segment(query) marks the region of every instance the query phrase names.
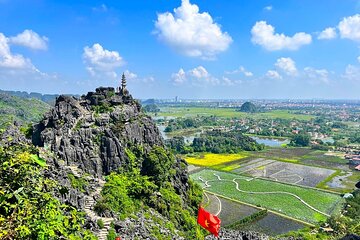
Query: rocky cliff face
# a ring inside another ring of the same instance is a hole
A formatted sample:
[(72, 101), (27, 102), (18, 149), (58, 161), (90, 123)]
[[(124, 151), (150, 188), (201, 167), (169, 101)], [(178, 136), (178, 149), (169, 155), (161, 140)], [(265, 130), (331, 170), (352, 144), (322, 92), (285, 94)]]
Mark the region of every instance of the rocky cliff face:
[(141, 106), (130, 96), (123, 96), (116, 94), (113, 88), (99, 88), (94, 92), (90, 92), (79, 99), (65, 96), (59, 96), (56, 100), (55, 106), (35, 128), (33, 139), (33, 143), (38, 146), (44, 147), (57, 154), (58, 158), (65, 161), (67, 165), (76, 165), (82, 170), (92, 175), (100, 176), (109, 174), (110, 172), (126, 166), (129, 162), (129, 159), (125, 152), (125, 149), (135, 145), (143, 145), (145, 152), (155, 145), (163, 146), (163, 141), (159, 132), (152, 119), (141, 112)]
[[(122, 226), (122, 222), (115, 219), (113, 213), (109, 212), (99, 216), (92, 211), (95, 203), (101, 198), (100, 193), (103, 183), (103, 176), (109, 175), (113, 171), (121, 171), (126, 172), (130, 166), (134, 164), (129, 153), (136, 149), (141, 149), (141, 156), (146, 156), (155, 146), (165, 147), (159, 131), (152, 119), (144, 114), (139, 103), (126, 92), (115, 92), (114, 88), (97, 88), (95, 92), (90, 92), (78, 98), (67, 96), (59, 96), (56, 100), (55, 106), (43, 119), (39, 124), (35, 125), (32, 137), (32, 143), (44, 150), (42, 156), (49, 164), (49, 170), (45, 173), (47, 177), (57, 180), (65, 188), (56, 196), (62, 201), (86, 212), (89, 220), (87, 225), (92, 231), (97, 232), (96, 221), (100, 219), (109, 222), (113, 222), (117, 226)], [(170, 182), (178, 194), (185, 200), (189, 188), (188, 181), (188, 175), (185, 161), (176, 158), (171, 169), (175, 170)], [(78, 179), (84, 178), (88, 183), (82, 190), (74, 188), (69, 180), (69, 174)], [(146, 176), (148, 165), (143, 157), (138, 157), (136, 161), (136, 167)], [(143, 223), (133, 229), (138, 229), (129, 235), (140, 233), (144, 237), (148, 235)], [(106, 228), (103, 233), (98, 232), (99, 236), (107, 233)], [(130, 218), (126, 221), (138, 221)]]

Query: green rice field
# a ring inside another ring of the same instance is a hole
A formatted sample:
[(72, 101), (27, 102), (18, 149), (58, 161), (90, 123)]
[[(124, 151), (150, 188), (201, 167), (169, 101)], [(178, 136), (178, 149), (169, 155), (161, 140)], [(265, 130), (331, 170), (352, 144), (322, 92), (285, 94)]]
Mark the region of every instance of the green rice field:
[[(319, 190), (271, 181), (269, 181), (262, 179), (254, 179), (250, 180), (251, 178), (232, 173), (222, 172), (214, 170), (205, 169), (201, 171), (193, 174), (192, 173), (191, 178), (202, 186), (205, 186), (203, 182), (199, 180), (199, 176), (205, 181), (209, 181), (210, 187), (206, 188), (206, 190), (229, 198), (235, 200), (266, 208), (289, 217), (310, 223), (314, 223), (325, 220), (327, 216), (316, 211), (305, 205), (298, 199), (294, 197), (283, 193), (267, 194), (261, 194), (260, 192), (285, 192), (295, 194), (308, 204), (321, 212), (330, 215), (340, 210), (340, 205), (344, 202), (340, 195)], [(239, 185), (239, 190), (250, 192), (257, 192), (259, 193), (246, 193), (237, 191), (235, 183), (231, 181), (235, 178), (240, 178), (235, 180)], [(219, 181), (214, 173), (220, 176), (222, 180), (228, 180), (226, 181)]]
[(191, 107), (167, 107), (161, 109), (161, 111), (156, 115), (166, 117), (185, 117), (208, 116), (213, 116), (229, 118), (246, 117), (258, 119), (265, 118), (276, 119), (274, 118), (288, 119), (309, 120), (314, 117), (310, 115), (297, 114), (290, 112), (286, 110), (276, 110), (267, 112), (259, 113), (247, 113), (236, 111), (236, 108), (213, 108)]

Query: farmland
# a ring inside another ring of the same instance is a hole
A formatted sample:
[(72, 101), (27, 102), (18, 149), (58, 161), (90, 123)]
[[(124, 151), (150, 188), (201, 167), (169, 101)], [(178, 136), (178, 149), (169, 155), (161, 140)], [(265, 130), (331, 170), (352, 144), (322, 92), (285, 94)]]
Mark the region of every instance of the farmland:
[(193, 154), (186, 157), (186, 161), (190, 164), (192, 164), (200, 166), (212, 167), (220, 165), (238, 160), (240, 160), (249, 156), (250, 155), (246, 152), (241, 152), (243, 153), (235, 154), (215, 154), (211, 153), (197, 154)]
[(278, 118), (285, 119), (310, 120), (313, 116), (301, 114), (296, 114), (286, 110), (275, 110), (267, 112), (253, 113), (247, 113), (236, 111), (238, 109), (232, 108), (217, 108), (195, 107), (165, 107), (160, 109), (162, 110), (156, 115), (166, 117), (187, 117), (208, 116), (212, 116), (228, 118), (242, 118), (247, 117), (257, 119), (267, 118), (272, 119)]
[[(220, 197), (219, 196), (217, 200), (214, 195), (207, 193), (210, 203), (205, 207), (207, 211), (214, 213), (218, 212), (218, 201), (220, 200), (222, 204), (222, 210), (219, 215), (222, 222), (222, 226), (226, 227), (231, 224), (242, 219), (251, 215), (259, 211), (259, 209)], [(303, 228), (305, 225), (299, 222), (291, 220), (275, 214), (268, 212), (268, 214), (262, 218), (248, 224), (242, 225), (240, 230), (248, 230), (260, 232), (265, 233), (268, 235), (276, 235), (285, 233), (291, 231), (297, 230)], [(207, 198), (203, 201), (207, 202)]]
[[(254, 179), (235, 174), (206, 169), (191, 175), (192, 180), (193, 179), (204, 187), (204, 183), (199, 178), (199, 177), (208, 182), (210, 187), (206, 188), (208, 191), (216, 193), (232, 199), (263, 207), (299, 220), (311, 223), (315, 223), (326, 219), (326, 216), (336, 212), (343, 200), (339, 195), (330, 193), (308, 188), (260, 179)], [(288, 194), (294, 194), (311, 206), (311, 208), (293, 196)], [(236, 190), (236, 184), (232, 181), (235, 177), (241, 191), (242, 192)], [(273, 193), (263, 194), (264, 192), (268, 192), (270, 188)], [(222, 180), (222, 181), (217, 178), (214, 173), (218, 175)]]

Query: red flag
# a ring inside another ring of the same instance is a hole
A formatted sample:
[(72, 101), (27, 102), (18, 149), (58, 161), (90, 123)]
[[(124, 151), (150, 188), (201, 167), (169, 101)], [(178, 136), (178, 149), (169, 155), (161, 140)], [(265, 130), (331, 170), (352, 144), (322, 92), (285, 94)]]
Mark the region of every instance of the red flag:
[(198, 215), (197, 222), (203, 227), (217, 237), (219, 232), (221, 221), (218, 217), (213, 215), (205, 210), (204, 208), (200, 207), (198, 211)]

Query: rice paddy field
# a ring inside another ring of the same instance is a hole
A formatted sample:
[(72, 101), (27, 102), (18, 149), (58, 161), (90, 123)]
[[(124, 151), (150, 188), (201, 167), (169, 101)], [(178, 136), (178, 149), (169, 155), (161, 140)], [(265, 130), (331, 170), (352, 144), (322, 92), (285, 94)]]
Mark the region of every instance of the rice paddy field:
[(275, 119), (275, 118), (288, 119), (309, 120), (313, 118), (313, 116), (309, 115), (300, 114), (296, 114), (286, 110), (275, 110), (267, 112), (259, 113), (247, 113), (236, 111), (236, 108), (217, 108), (195, 107), (166, 107), (161, 109), (157, 116), (168, 117), (185, 117), (208, 116), (214, 116), (228, 118), (246, 117), (258, 119), (264, 118)]
[[(205, 169), (190, 175), (192, 179), (204, 187), (206, 185), (200, 179), (207, 181), (210, 186), (206, 190), (234, 200), (243, 202), (254, 205), (263, 207), (273, 211), (287, 216), (296, 219), (309, 223), (314, 223), (325, 220), (327, 218), (325, 214), (331, 215), (339, 210), (343, 201), (340, 195), (310, 188), (293, 185), (256, 178), (252, 178), (232, 173), (217, 171), (215, 170)], [(318, 211), (311, 208), (293, 196), (288, 194), (284, 194), (284, 192), (296, 195)], [(239, 189), (246, 192), (238, 191), (233, 181), (234, 177), (239, 185)], [(280, 193), (263, 193), (268, 191), (275, 192), (282, 192)], [(220, 181), (214, 173), (221, 177)]]
[[(208, 212), (215, 213), (218, 211), (219, 199), (222, 204), (222, 209), (219, 215), (221, 220), (221, 224), (225, 227), (261, 210), (250, 206), (226, 199), (222, 197), (215, 198), (213, 194), (207, 193), (209, 199), (204, 199), (204, 203), (209, 201), (205, 208)], [(274, 236), (285, 233), (291, 231), (296, 231), (307, 226), (297, 221), (294, 221), (272, 213), (268, 212), (268, 214), (260, 219), (245, 225), (242, 225), (240, 230), (244, 231), (245, 230), (260, 232), (269, 235)]]

